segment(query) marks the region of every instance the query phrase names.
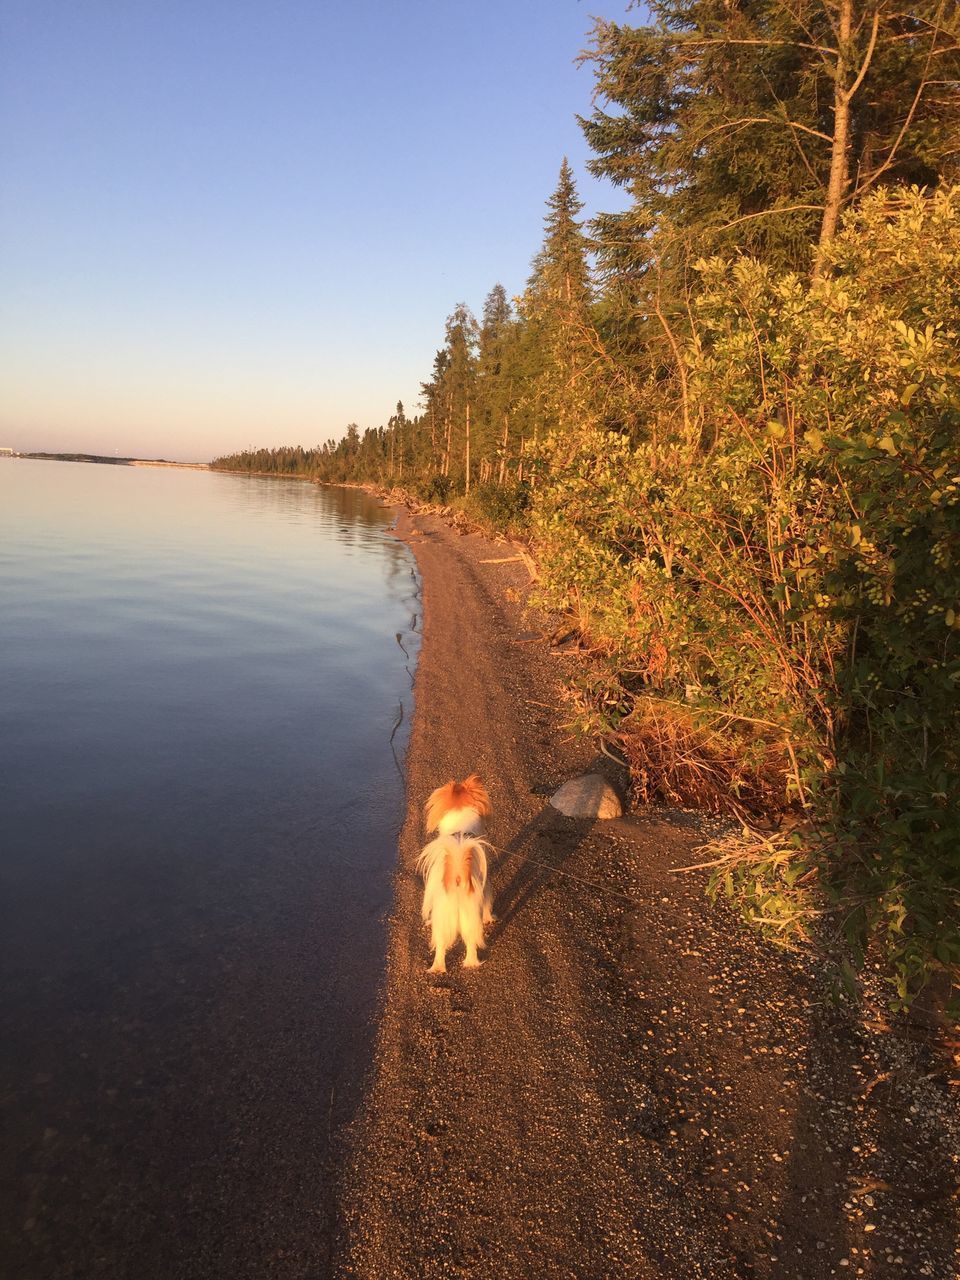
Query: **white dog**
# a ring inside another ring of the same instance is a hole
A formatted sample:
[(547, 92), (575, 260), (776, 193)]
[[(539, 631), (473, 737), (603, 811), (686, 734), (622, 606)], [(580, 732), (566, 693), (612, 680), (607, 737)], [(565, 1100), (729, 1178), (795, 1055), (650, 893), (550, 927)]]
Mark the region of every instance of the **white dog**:
[(465, 945), (464, 968), (479, 968), (478, 948), (484, 946), (484, 927), (493, 921), (491, 896), (487, 885), (489, 844), (482, 838), (483, 820), (490, 812), (489, 795), (477, 775), (473, 774), (462, 782), (451, 782), (433, 792), (425, 804), (427, 831), (439, 833), (420, 853), (416, 866), (425, 883), (421, 917), (430, 928), (434, 959), (429, 973), (444, 973), (446, 952), (461, 936)]

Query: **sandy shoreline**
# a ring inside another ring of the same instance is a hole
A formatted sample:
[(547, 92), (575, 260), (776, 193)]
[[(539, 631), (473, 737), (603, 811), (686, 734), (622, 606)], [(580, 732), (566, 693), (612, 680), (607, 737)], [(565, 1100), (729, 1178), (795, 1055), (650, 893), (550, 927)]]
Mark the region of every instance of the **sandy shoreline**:
[[(813, 964), (775, 952), (704, 900), (701, 885), (670, 871), (692, 861), (699, 834), (690, 815), (647, 812), (592, 827), (556, 816), (544, 801), (556, 785), (586, 766), (612, 767), (564, 731), (560, 674), (567, 664), (522, 614), (529, 574), (502, 546), (452, 529), (434, 516), (400, 514), (397, 531), (415, 553), (423, 584), (423, 632), (407, 761), (408, 810), (401, 834), (382, 1017), (371, 1089), (351, 1134), (352, 1154), (343, 1172), (336, 1274), (358, 1278), (475, 1276), (498, 1277), (804, 1278), (897, 1273), (945, 1280), (954, 1273), (957, 1227), (956, 1108), (943, 1080), (928, 1074), (923, 1048), (836, 1011), (823, 997)], [(422, 842), (421, 804), (434, 785), (476, 769), (486, 778), (496, 810), (490, 835), (501, 852), (494, 878), (497, 921), (485, 966), (464, 974), (455, 958), (448, 977), (428, 977), (413, 861)]]

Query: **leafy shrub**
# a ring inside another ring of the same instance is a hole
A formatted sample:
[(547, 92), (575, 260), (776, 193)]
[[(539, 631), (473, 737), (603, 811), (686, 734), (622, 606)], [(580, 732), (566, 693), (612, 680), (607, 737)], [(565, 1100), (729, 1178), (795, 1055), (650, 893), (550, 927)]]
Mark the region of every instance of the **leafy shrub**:
[[(823, 886), (843, 903), (849, 936), (861, 952), (870, 936), (883, 940), (894, 967), (898, 1000), (906, 1001), (931, 969), (960, 962), (960, 358), (960, 191), (876, 193), (850, 217), (831, 251), (832, 275), (814, 282), (742, 258), (698, 263), (702, 286), (693, 308), (694, 336), (682, 353), (684, 378), (650, 385), (646, 413), (631, 437), (589, 429), (545, 445), (547, 476), (539, 486), (533, 516), (548, 603), (567, 607), (611, 670), (616, 695), (594, 697), (596, 726), (619, 734), (641, 774), (660, 756), (660, 779), (642, 784), (678, 800), (696, 800), (706, 770), (734, 810), (799, 806), (812, 816), (820, 833), (813, 849)], [(662, 750), (665, 719), (648, 711), (651, 697), (687, 709), (684, 735), (674, 714), (668, 726), (693, 762), (685, 782)], [(740, 888), (756, 897), (762, 857), (745, 861)], [(745, 768), (717, 768), (732, 750), (742, 752)], [(779, 852), (770, 877), (783, 880), (784, 858)], [(729, 862), (723, 874), (736, 889), (738, 870)]]
[(446, 505), (449, 501), (453, 487), (453, 482), (450, 477), (440, 474), (435, 474), (424, 478), (417, 479), (414, 485), (415, 494), (422, 502)]
[(463, 498), (459, 504), (466, 514), (480, 523), (505, 532), (517, 533), (522, 530), (530, 503), (530, 487), (524, 482), (512, 481), (501, 486), (491, 482), (473, 487), (468, 495)]
[(838, 286), (865, 300), (848, 359), (859, 366), (845, 417), (828, 423), (822, 442), (826, 466), (832, 468), (849, 504), (822, 556), (823, 581), (832, 612), (848, 624), (851, 639), (837, 676), (838, 766), (833, 778), (834, 830), (840, 844), (833, 884), (857, 905), (849, 931), (858, 944), (871, 931), (880, 932), (897, 961), (897, 998), (906, 1000), (932, 966), (954, 967), (959, 963), (958, 904), (960, 900), (960, 354), (960, 190), (924, 198), (917, 193), (892, 200), (873, 199), (850, 224), (834, 251)]

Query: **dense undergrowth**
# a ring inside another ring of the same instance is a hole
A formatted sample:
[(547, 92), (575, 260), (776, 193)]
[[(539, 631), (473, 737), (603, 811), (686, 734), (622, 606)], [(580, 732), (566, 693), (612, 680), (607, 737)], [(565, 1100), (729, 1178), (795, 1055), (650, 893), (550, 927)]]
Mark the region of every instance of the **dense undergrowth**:
[(654, 390), (646, 440), (598, 430), (582, 435), (575, 454), (557, 437), (545, 442), (546, 474), (531, 515), (547, 600), (573, 609), (607, 673), (581, 696), (584, 724), (620, 741), (641, 792), (744, 816), (783, 809), (803, 818), (804, 838), (746, 843), (750, 856), (723, 859), (723, 886), (782, 939), (803, 934), (810, 920), (812, 871), (838, 925), (858, 951), (879, 935), (895, 968), (898, 999), (906, 1000), (932, 967), (960, 962), (957, 916), (960, 868), (960, 191), (926, 196), (916, 192), (867, 200), (829, 250), (833, 273), (814, 282), (743, 259), (701, 261), (692, 335), (683, 351), (686, 403), (681, 407), (675, 379)]

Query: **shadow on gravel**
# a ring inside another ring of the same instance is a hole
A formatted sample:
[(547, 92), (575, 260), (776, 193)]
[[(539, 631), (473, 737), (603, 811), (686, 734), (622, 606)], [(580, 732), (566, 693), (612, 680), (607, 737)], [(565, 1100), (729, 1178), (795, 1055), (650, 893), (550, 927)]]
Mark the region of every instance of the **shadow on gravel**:
[(955, 1217), (949, 1209), (957, 1188), (950, 1155), (915, 1089), (914, 1070), (883, 1070), (877, 1061), (873, 1078), (867, 1080), (854, 1064), (864, 1065), (866, 1041), (844, 1016), (824, 1006), (812, 1030), (806, 1062), (807, 1086), (801, 1090), (795, 1118), (795, 1132), (780, 1230), (806, 1257), (782, 1258), (771, 1274), (771, 1280), (804, 1280), (811, 1257), (819, 1253), (856, 1276), (886, 1261), (914, 1277), (946, 1275), (958, 1243)]
[[(497, 922), (490, 937), (491, 943), (534, 895), (544, 889), (561, 887), (567, 880), (578, 880), (565, 867), (597, 824), (597, 819), (577, 819), (565, 817), (547, 802), (539, 813), (525, 825), (498, 854), (495, 875), (495, 907)], [(622, 798), (627, 793), (629, 783), (627, 773), (605, 756), (598, 754), (582, 772), (603, 775)], [(554, 789), (553, 784), (536, 789), (538, 794), (551, 795)]]
[[(777, 1260), (770, 1269), (770, 1280), (801, 1280), (809, 1274), (822, 1274), (823, 1264), (835, 1268), (849, 1254), (851, 1242), (843, 1204), (849, 1190), (845, 1185), (848, 1169), (850, 1140), (840, 1126), (828, 1134), (824, 1105), (813, 1091), (815, 1086), (811, 1082), (800, 1088), (792, 1125), (793, 1131), (783, 1201), (773, 1227), (779, 1242), (769, 1242)], [(805, 1074), (816, 1071), (812, 1059), (815, 1055), (812, 1047), (804, 1056)], [(853, 1081), (845, 1077), (843, 1086), (853, 1088)]]
[[(932, 1077), (922, 1051), (904, 1053), (884, 1015), (872, 1024), (863, 1008), (835, 1006), (825, 997), (822, 977), (804, 982), (801, 990), (809, 1017), (801, 1059), (783, 1203), (773, 1225), (776, 1260), (769, 1273), (770, 1280), (805, 1280), (812, 1275), (872, 1275), (879, 1265), (890, 1264), (911, 1277), (948, 1275), (959, 1241), (956, 1216), (949, 1211), (957, 1189), (949, 1139), (941, 1131), (925, 1087)], [(829, 954), (834, 943), (829, 939), (821, 943), (821, 954)]]
[(489, 939), (492, 943), (523, 909), (532, 897), (545, 889), (558, 887), (564, 883), (565, 866), (577, 851), (595, 824), (595, 820), (582, 820), (566, 818), (548, 805), (519, 831), (507, 845), (498, 851), (495, 874), (497, 886), (494, 898), (494, 908), (497, 919)]

